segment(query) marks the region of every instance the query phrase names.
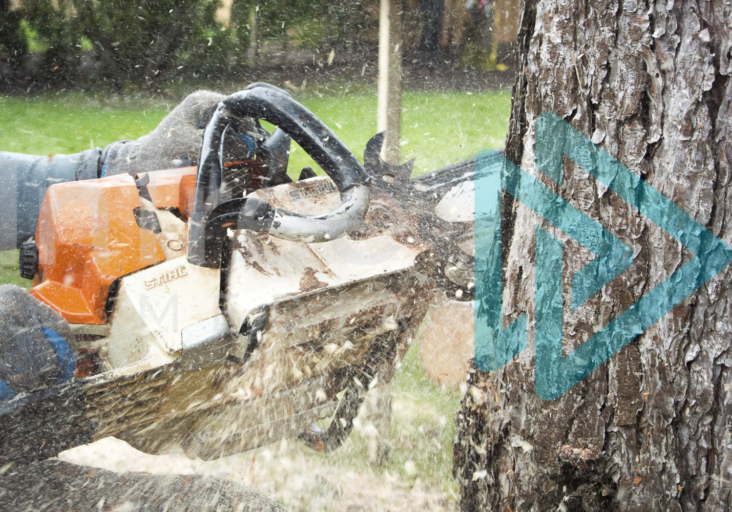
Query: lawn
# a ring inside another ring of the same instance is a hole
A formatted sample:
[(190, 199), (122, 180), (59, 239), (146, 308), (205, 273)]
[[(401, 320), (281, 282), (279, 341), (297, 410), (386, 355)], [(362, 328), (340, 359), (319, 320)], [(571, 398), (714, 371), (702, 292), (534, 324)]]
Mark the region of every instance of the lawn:
[[(471, 157), (481, 150), (488, 148), (497, 149), (503, 146), (510, 112), (510, 91), (478, 93), (405, 93), (403, 100), (401, 148), (403, 160), (415, 158), (415, 175), (430, 171)], [(302, 102), (323, 120), (360, 159), (366, 143), (376, 132), (376, 113), (377, 101), (375, 95), (357, 95), (334, 98), (305, 97)], [(304, 165), (312, 165), (302, 150), (298, 148), (293, 152), (291, 165), (298, 169)]]
[[(71, 94), (64, 96), (23, 98), (17, 97), (0, 97), (0, 150), (40, 155), (77, 152), (94, 147), (102, 147), (117, 140), (134, 139), (151, 131), (176, 103), (159, 100), (106, 97), (90, 94)], [(423, 173), (473, 156), (482, 149), (502, 147), (507, 129), (510, 106), (510, 90), (479, 93), (405, 93), (403, 100), (402, 135), (402, 155), (404, 160), (416, 158), (415, 173)], [(296, 98), (322, 119), (360, 159), (366, 143), (376, 132), (376, 96), (372, 94), (353, 94), (320, 97), (312, 93), (302, 93)], [(314, 164), (300, 148), (295, 148), (291, 157), (291, 171), (298, 172), (304, 166)]]

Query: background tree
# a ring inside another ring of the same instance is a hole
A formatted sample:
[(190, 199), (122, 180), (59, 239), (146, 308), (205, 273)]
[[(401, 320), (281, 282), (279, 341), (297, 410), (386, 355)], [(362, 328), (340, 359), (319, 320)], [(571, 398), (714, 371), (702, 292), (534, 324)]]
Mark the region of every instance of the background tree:
[(440, 47), (439, 46), (440, 37), (442, 30), (442, 26), (444, 11), (444, 0), (420, 0), (419, 5), (421, 21), (422, 25), (418, 50), (424, 65), (434, 67), (437, 61)]
[(195, 0), (158, 0), (150, 2), (131, 0), (110, 3), (73, 0), (78, 14), (79, 27), (78, 36), (82, 35), (91, 41), (95, 55), (101, 64), (101, 75), (118, 83), (136, 82), (162, 75), (181, 66), (192, 65), (200, 72), (211, 71), (225, 64), (229, 40), (213, 18), (218, 2)]
[[(534, 389), (533, 331), (529, 328), (528, 349), (502, 369), (490, 375), (473, 371), (459, 412), (454, 471), (460, 482), (463, 510), (729, 510), (732, 481), (732, 268), (728, 267), (565, 395), (548, 403), (538, 398)], [(518, 66), (505, 156), (534, 175), (534, 122), (542, 112), (555, 112), (727, 243), (731, 244), (732, 176), (732, 4), (720, 1), (525, 0), (520, 28)], [(568, 353), (691, 258), (687, 250), (565, 158), (563, 186), (553, 189), (583, 212), (597, 220), (634, 249), (632, 266), (575, 313), (564, 303), (564, 348)], [(504, 194), (504, 326), (525, 311), (532, 326), (534, 293), (533, 225), (544, 222)], [(571, 241), (564, 244), (565, 291), (571, 275), (592, 258)]]
[[(276, 41), (285, 56), (294, 45), (316, 52), (336, 49), (338, 55), (364, 47), (375, 52), (378, 24), (378, 0), (295, 2), (280, 0), (238, 0), (229, 6), (225, 24), (217, 20), (217, 11), (221, 6), (220, 0), (121, 0), (113, 2), (101, 2), (90, 0), (0, 0), (0, 62), (10, 63), (18, 78), (59, 86), (63, 77), (66, 85), (77, 82), (80, 74), (98, 83), (99, 79), (120, 89), (124, 86), (163, 82), (173, 77), (214, 78), (235, 77), (255, 64), (256, 59), (247, 59), (249, 47), (263, 49)], [(270, 67), (288, 61), (283, 58), (261, 63)], [(256, 46), (252, 40), (252, 29), (256, 29)], [(2, 75), (9, 75), (9, 68), (5, 68)]]
[[(79, 67), (81, 57), (80, 24), (81, 20), (78, 16), (71, 0), (61, 0), (54, 2), (46, 0), (25, 0), (18, 12), (22, 13), (26, 34), (33, 34), (36, 38), (36, 47), (43, 50), (37, 62), (40, 76), (49, 81), (68, 74), (74, 74)], [(30, 56), (28, 51), (25, 56)]]
[[(21, 27), (22, 16), (18, 10), (11, 10), (11, 5), (10, 0), (0, 0), (0, 65), (4, 60), (12, 67), (16, 67), (22, 63), (25, 57), (27, 50), (27, 43), (25, 39), (25, 35)], [(5, 59), (1, 59), (4, 54)]]

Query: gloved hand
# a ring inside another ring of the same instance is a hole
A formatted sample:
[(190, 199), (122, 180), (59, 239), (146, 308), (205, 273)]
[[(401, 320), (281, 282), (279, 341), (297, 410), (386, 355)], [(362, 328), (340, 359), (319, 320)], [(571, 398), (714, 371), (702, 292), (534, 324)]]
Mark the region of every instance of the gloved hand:
[(0, 285), (0, 402), (9, 399), (18, 394), (68, 381), (74, 376), (76, 360), (73, 348), (75, 339), (69, 324), (57, 313), (28, 294), (24, 289), (10, 285)]
[[(208, 91), (199, 91), (186, 97), (151, 133), (133, 141), (124, 141), (112, 143), (103, 150), (98, 148), (73, 155), (37, 156), (0, 152), (0, 220), (0, 250), (16, 249), (23, 242), (34, 236), (41, 203), (49, 186), (55, 183), (102, 177), (126, 173), (133, 175), (139, 173), (171, 168), (183, 165), (196, 165), (202, 142), (202, 132), (209, 120), (215, 107), (226, 96)], [(225, 161), (245, 160), (253, 156), (255, 148), (254, 139), (262, 135), (262, 127), (252, 119), (238, 119), (236, 130), (229, 131), (224, 145), (226, 150)]]
[[(100, 177), (127, 173), (133, 175), (140, 173), (186, 165), (197, 165), (202, 141), (202, 132), (208, 122), (217, 103), (225, 98), (223, 95), (207, 91), (199, 91), (190, 95), (160, 122), (154, 131), (134, 141), (122, 141), (110, 144), (102, 151), (101, 160)], [(255, 149), (233, 133), (224, 143), (228, 154), (226, 160), (239, 159), (243, 160)], [(240, 120), (238, 131), (243, 134), (247, 132), (258, 132), (253, 119)]]

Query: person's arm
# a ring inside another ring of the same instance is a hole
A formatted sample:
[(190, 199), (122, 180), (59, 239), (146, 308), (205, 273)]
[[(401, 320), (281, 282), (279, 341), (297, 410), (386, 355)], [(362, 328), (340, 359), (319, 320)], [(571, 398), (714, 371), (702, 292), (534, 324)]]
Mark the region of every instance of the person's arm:
[[(18, 248), (20, 244), (34, 236), (41, 203), (49, 186), (56, 183), (85, 179), (91, 179), (126, 173), (132, 175), (184, 165), (196, 165), (201, 147), (202, 133), (216, 105), (224, 96), (213, 92), (199, 91), (188, 96), (150, 133), (136, 140), (115, 142), (103, 149), (95, 149), (72, 155), (34, 156), (15, 153), (0, 152), (0, 251)], [(252, 119), (241, 119), (238, 124), (239, 133), (230, 135), (226, 140), (227, 161), (242, 160), (253, 156), (252, 138), (240, 137), (249, 133), (256, 135), (261, 128)]]
[(14, 153), (0, 152), (0, 250), (15, 249), (24, 241), (34, 236), (41, 202), (48, 187), (55, 183), (97, 178), (101, 149), (94, 149), (72, 155), (36, 156)]

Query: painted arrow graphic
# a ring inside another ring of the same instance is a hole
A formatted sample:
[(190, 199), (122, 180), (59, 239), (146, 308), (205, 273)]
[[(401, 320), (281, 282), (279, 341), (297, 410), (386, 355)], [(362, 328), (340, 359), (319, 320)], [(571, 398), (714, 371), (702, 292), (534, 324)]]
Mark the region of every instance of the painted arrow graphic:
[[(562, 181), (562, 158), (568, 157), (692, 252), (696, 256), (565, 357), (562, 352), (562, 243), (540, 228), (536, 228), (535, 259), (536, 263), (535, 334), (536, 353), (535, 380), (537, 394), (544, 400), (553, 400), (565, 393), (729, 264), (732, 257), (732, 250), (703, 226), (556, 115), (547, 113), (536, 120), (536, 168), (560, 185)], [(501, 328), (502, 290), (501, 196), (504, 190), (597, 256), (572, 277), (572, 308), (578, 307), (626, 269), (632, 261), (632, 250), (599, 224), (577, 210), (527, 173), (493, 150), (478, 154), (475, 161), (475, 218), (476, 294), (475, 351), (477, 369), (488, 372), (497, 370), (526, 348), (526, 314), (522, 315), (506, 328)]]

